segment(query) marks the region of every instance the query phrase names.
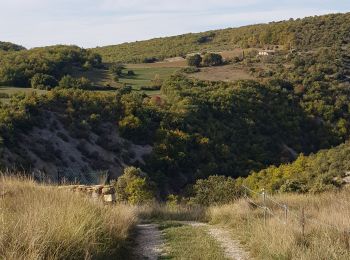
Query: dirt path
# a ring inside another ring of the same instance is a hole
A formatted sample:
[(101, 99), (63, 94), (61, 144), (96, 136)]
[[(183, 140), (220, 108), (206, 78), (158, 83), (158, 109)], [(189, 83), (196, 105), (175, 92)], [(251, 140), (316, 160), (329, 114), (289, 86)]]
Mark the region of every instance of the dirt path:
[(164, 249), (164, 242), (162, 238), (162, 235), (158, 228), (157, 224), (138, 224), (137, 227), (137, 233), (136, 242), (137, 246), (135, 252), (135, 257), (138, 259), (142, 259), (157, 260), (161, 256)]
[[(135, 250), (135, 255), (136, 259), (142, 259), (157, 260), (160, 256), (164, 254), (165, 244), (161, 232), (156, 224), (139, 224), (137, 227), (137, 233), (136, 242), (137, 246)], [(248, 253), (243, 249), (238, 241), (233, 239), (230, 233), (224, 229), (207, 224), (198, 222), (179, 222), (181, 223), (195, 227), (205, 227), (209, 235), (213, 237), (219, 243), (221, 247), (224, 251), (225, 255), (228, 259), (241, 260), (246, 260), (250, 259)]]
[(239, 260), (245, 260), (250, 259), (248, 254), (241, 246), (239, 242), (239, 241), (232, 239), (232, 237), (228, 231), (224, 230), (221, 228), (215, 227), (204, 223), (194, 222), (187, 222), (185, 223), (195, 227), (197, 226), (206, 227), (208, 231), (208, 232), (214, 239), (218, 241), (221, 246), (224, 250), (225, 256), (230, 259)]

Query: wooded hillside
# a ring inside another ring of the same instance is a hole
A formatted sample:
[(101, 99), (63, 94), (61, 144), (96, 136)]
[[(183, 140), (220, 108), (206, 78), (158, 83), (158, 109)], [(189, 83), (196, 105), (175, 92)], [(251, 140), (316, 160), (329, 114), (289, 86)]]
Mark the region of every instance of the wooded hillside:
[(191, 52), (214, 51), (231, 50), (238, 47), (246, 48), (253, 47), (263, 47), (267, 45), (282, 45), (283, 48), (292, 49), (308, 50), (319, 47), (329, 47), (335, 45), (341, 45), (350, 43), (350, 13), (344, 14), (334, 14), (321, 16), (307, 17), (307, 18), (262, 24), (198, 33), (193, 33), (170, 37), (160, 38), (145, 41), (141, 41), (97, 48), (93, 50), (102, 55), (104, 61), (111, 62), (137, 63), (155, 59), (162, 60), (169, 57), (184, 56)]

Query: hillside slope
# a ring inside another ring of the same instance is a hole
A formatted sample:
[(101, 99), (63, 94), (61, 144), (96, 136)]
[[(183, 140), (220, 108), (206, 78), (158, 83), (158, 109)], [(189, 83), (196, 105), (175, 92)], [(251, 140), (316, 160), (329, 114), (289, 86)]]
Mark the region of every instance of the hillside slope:
[(184, 56), (189, 53), (201, 51), (213, 51), (232, 50), (238, 47), (248, 48), (251, 47), (263, 47), (267, 45), (282, 45), (286, 48), (294, 48), (306, 50), (314, 48), (345, 44), (350, 43), (350, 12), (343, 14), (333, 14), (321, 16), (308, 17), (303, 19), (299, 19), (279, 22), (272, 22), (268, 24), (262, 24), (198, 33), (193, 33), (170, 37), (160, 38), (117, 45), (101, 47), (92, 50), (100, 54), (105, 62), (114, 62), (139, 63), (151, 58), (162, 60), (169, 57)]
[(259, 172), (254, 173), (247, 177), (243, 182), (244, 184), (257, 191), (264, 188), (272, 192), (319, 192), (338, 187), (344, 184), (350, 183), (350, 142), (348, 142), (327, 150), (322, 150), (315, 154), (308, 156), (300, 155), (297, 160), (289, 164), (282, 164), (280, 167), (272, 166)]
[(48, 180), (56, 182), (66, 181), (73, 182), (77, 180), (82, 183), (96, 183), (99, 177), (104, 177), (108, 173), (110, 178), (117, 178), (126, 166), (133, 164), (140, 165), (144, 164), (143, 156), (152, 152), (152, 148), (144, 142), (139, 142), (140, 145), (136, 145), (129, 139), (120, 137), (121, 130), (117, 122), (124, 117), (124, 109), (123, 105), (116, 95), (79, 91), (61, 91), (51, 91), (44, 95), (33, 94), (26, 96), (18, 96), (13, 98), (10, 103), (1, 105), (0, 122), (0, 135), (3, 141), (1, 148), (0, 166), (16, 170), (23, 170), (31, 173), (40, 180)]

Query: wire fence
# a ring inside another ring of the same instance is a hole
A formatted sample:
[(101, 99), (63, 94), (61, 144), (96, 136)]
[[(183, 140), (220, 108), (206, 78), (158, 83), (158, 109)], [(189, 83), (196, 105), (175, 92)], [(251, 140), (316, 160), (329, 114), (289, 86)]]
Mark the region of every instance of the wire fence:
[[(281, 223), (287, 226), (291, 224), (291, 218), (297, 222), (300, 226), (302, 235), (305, 236), (305, 231), (306, 223), (312, 223), (338, 232), (345, 244), (346, 249), (350, 252), (350, 228), (344, 229), (340, 228), (337, 226), (314, 218), (310, 218), (305, 216), (305, 208), (301, 208), (301, 210), (299, 214), (292, 210), (290, 208), (287, 204), (280, 202), (269, 196), (265, 190), (262, 190), (262, 192), (257, 192), (245, 186), (241, 186), (244, 190), (244, 199), (249, 203), (257, 208), (262, 209), (264, 213), (264, 224), (266, 225), (268, 215), (274, 218)], [(268, 202), (272, 203), (276, 207), (281, 209), (284, 214), (283, 219), (273, 211), (273, 209), (267, 206)], [(253, 200), (252, 196), (248, 195), (254, 195), (256, 199), (256, 197), (261, 198), (262, 204), (260, 204)]]

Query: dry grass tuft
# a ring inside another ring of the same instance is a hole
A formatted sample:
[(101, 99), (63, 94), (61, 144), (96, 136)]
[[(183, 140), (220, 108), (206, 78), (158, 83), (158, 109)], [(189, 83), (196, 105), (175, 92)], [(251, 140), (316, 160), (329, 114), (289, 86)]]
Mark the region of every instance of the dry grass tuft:
[(0, 259), (83, 259), (115, 257), (120, 254), (131, 229), (137, 221), (136, 213), (134, 209), (125, 205), (107, 206), (94, 202), (85, 196), (52, 186), (39, 185), (29, 180), (1, 176), (0, 182)]
[[(246, 201), (242, 199), (231, 205), (212, 207), (208, 208), (208, 217), (212, 223), (223, 225), (230, 227), (234, 235), (239, 237), (250, 251), (251, 255), (259, 259), (350, 259), (349, 236), (345, 235), (345, 231), (350, 232), (350, 189), (344, 189), (343, 191), (334, 193), (326, 193), (318, 195), (293, 195), (289, 194), (276, 196), (273, 199), (289, 206), (290, 212), (288, 214), (287, 223), (285, 225), (284, 210), (273, 203), (269, 202), (267, 205), (275, 216), (269, 216), (265, 227), (263, 219), (263, 210), (252, 206)], [(305, 236), (302, 235), (301, 220), (301, 209), (305, 208)], [(254, 201), (262, 204), (262, 199), (255, 199)]]

